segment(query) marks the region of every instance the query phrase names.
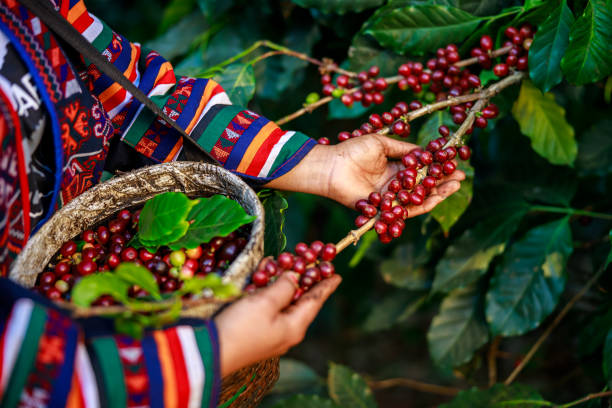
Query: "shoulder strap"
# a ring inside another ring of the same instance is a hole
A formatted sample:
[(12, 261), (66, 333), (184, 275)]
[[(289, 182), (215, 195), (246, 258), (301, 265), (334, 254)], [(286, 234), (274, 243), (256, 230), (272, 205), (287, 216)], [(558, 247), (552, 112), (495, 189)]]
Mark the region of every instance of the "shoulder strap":
[(193, 140), (175, 121), (170, 118), (146, 95), (130, 81), (112, 64), (108, 61), (70, 24), (56, 11), (49, 0), (18, 0), (40, 18), (47, 26), (51, 30), (89, 60), (101, 71), (124, 88), (145, 106), (158, 116), (160, 117), (181, 134), (186, 145), (190, 145), (202, 153), (205, 160), (213, 164), (220, 165), (220, 163), (214, 158), (202, 147)]

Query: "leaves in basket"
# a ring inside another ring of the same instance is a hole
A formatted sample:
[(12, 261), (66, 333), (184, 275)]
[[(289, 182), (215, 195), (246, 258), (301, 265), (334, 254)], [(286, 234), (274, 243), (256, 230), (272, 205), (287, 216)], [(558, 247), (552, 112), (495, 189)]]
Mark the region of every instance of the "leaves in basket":
[(216, 274), (210, 274), (202, 278), (200, 277), (195, 277), (185, 280), (180, 291), (183, 294), (192, 294), (196, 295), (201, 293), (205, 289), (210, 289), (216, 298), (224, 299), (239, 295), (241, 291), (231, 282), (224, 282), (220, 276)]
[(154, 247), (168, 244), (182, 237), (187, 231), (190, 225), (187, 219), (191, 209), (198, 203), (198, 200), (190, 200), (184, 193), (176, 192), (166, 192), (156, 196), (146, 202), (141, 212), (139, 220), (139, 238), (143, 245), (147, 247)]
[(127, 293), (130, 285), (119, 277), (112, 273), (99, 273), (86, 276), (76, 283), (72, 291), (72, 302), (78, 306), (84, 307), (88, 307), (97, 299), (103, 295), (110, 295), (115, 299), (125, 303), (128, 299)]
[(134, 263), (121, 263), (114, 271), (115, 275), (127, 283), (139, 286), (145, 290), (156, 300), (160, 300), (161, 298), (156, 280), (152, 273), (146, 268)]
[[(185, 248), (189, 249), (194, 248), (203, 243), (207, 243), (213, 238), (217, 236), (226, 236), (241, 226), (251, 222), (257, 217), (248, 215), (239, 203), (227, 197), (220, 195), (215, 195), (208, 198), (200, 198), (195, 206), (191, 208), (186, 219), (189, 226), (185, 234), (178, 239), (168, 242), (169, 247), (174, 250)], [(141, 239), (144, 237), (141, 232)], [(140, 219), (142, 223), (142, 213)]]

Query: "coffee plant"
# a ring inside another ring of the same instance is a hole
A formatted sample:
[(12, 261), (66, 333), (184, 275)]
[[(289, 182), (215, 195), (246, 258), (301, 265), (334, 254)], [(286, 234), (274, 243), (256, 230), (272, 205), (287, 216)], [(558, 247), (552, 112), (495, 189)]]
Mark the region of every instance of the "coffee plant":
[[(90, 4), (110, 25), (172, 59), (179, 74), (212, 77), (225, 88), (233, 103), (247, 105), (282, 124), (312, 135), (322, 144), (339, 143), (376, 132), (421, 146), (402, 159), (403, 167), (386, 188), (358, 201), (352, 211), (318, 198), (263, 190), (259, 194), (266, 210), (266, 254), (277, 259), (264, 263), (256, 281), (262, 286), (281, 269), (311, 269), (309, 280), (319, 279), (335, 251), (335, 269), (345, 280), (303, 345), (290, 354), (316, 368), (288, 359), (283, 362), (280, 380), (266, 407), (405, 406), (408, 398), (417, 406), (475, 407), (530, 406), (610, 406), (612, 375), (612, 320), (608, 266), (610, 261), (612, 130), (612, 2), (608, 0), (519, 1), (407, 0), (339, 0), (243, 1), (173, 0), (165, 6), (163, 16), (148, 22), (160, 27), (156, 39), (139, 24), (122, 27), (120, 19)], [(419, 206), (441, 177), (457, 169), (467, 174), (460, 190), (425, 216), (405, 219), (407, 207)], [(362, 374), (332, 362), (326, 383), (318, 376), (329, 360), (342, 361)], [(138, 10), (138, 0), (125, 7)]]

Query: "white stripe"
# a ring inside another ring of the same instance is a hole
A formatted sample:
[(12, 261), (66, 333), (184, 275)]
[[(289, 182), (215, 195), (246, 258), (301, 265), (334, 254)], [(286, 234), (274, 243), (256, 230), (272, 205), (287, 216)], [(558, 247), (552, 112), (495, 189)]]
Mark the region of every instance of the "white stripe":
[(280, 152), (283, 147), (295, 133), (294, 131), (288, 131), (283, 135), (275, 145), (271, 151), (267, 159), (258, 176), (259, 177), (266, 177), (268, 174), (274, 162), (278, 156)]
[[(230, 100), (225, 92), (222, 92), (212, 97), (206, 105), (203, 110), (201, 116), (200, 114), (200, 119), (204, 117), (204, 116), (209, 110), (212, 106), (219, 104), (227, 105), (231, 105), (232, 104)], [(199, 124), (199, 119), (198, 122)], [(197, 122), (196, 125), (197, 127)]]
[(200, 407), (202, 402), (202, 397), (205, 379), (205, 373), (203, 364), (195, 336), (191, 327), (183, 326), (178, 326), (176, 332), (181, 344), (190, 387), (188, 406), (190, 408)]
[(93, 23), (81, 34), (88, 40), (88, 42), (92, 43), (102, 31), (103, 30), (103, 26), (99, 19), (95, 16), (88, 12), (89, 16), (93, 19)]
[(2, 373), (1, 378), (0, 389), (3, 393), (6, 389), (8, 381), (11, 376), (15, 363), (20, 351), (25, 334), (29, 325), (34, 304), (31, 299), (21, 298), (14, 305), (10, 319), (7, 324), (4, 342)]
[(98, 389), (94, 373), (85, 347), (80, 341), (77, 346), (76, 357), (76, 370), (78, 373), (79, 379), (85, 407), (88, 408), (100, 408)]
[[(123, 109), (132, 99), (132, 95), (130, 92), (126, 91), (126, 95), (123, 101), (118, 105), (110, 111), (108, 112), (109, 118), (113, 119), (116, 115), (120, 113)], [(136, 70), (137, 76), (135, 80), (133, 82), (134, 86), (138, 87), (139, 85), (140, 78), (140, 74), (138, 70)]]

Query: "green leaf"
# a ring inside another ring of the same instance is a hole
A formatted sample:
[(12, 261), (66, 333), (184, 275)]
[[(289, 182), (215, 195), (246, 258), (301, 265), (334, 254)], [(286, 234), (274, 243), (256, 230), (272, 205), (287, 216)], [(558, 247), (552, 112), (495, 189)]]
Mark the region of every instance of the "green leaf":
[(175, 24), (192, 11), (197, 0), (172, 0), (164, 9), (161, 22), (159, 28), (159, 32), (162, 33)]
[(560, 4), (539, 28), (535, 35), (534, 40), (529, 51), (529, 71), (530, 77), (533, 81), (543, 92), (547, 92), (553, 87), (562, 81), (561, 60), (569, 43), (569, 36), (570, 28), (574, 21), (574, 16), (564, 0)]
[(487, 320), (494, 335), (513, 336), (525, 333), (537, 327), (554, 309), (565, 286), (566, 278), (565, 266), (573, 249), (569, 218), (565, 218), (532, 229), (505, 253), (502, 263), (495, 269), (486, 298), (486, 308)]
[(211, 273), (204, 277), (195, 277), (184, 280), (183, 285), (180, 290), (180, 294), (190, 294), (199, 295), (206, 289), (210, 289), (216, 298), (221, 299), (227, 298), (239, 295), (240, 291), (233, 282), (225, 282), (218, 274)]
[[(612, 247), (609, 253), (604, 267), (607, 268), (610, 264), (612, 261)], [(612, 229), (609, 233), (609, 237), (611, 243), (612, 241)]]
[(600, 349), (600, 347), (604, 344), (610, 327), (612, 329), (612, 308), (606, 308), (604, 303), (604, 312), (593, 316), (588, 317), (589, 320), (582, 323), (579, 328), (578, 341), (576, 349), (580, 357), (586, 357)]
[(118, 317), (114, 319), (115, 332), (126, 335), (135, 339), (142, 339), (144, 332), (144, 325), (140, 322), (132, 318)]
[(217, 0), (197, 0), (197, 3), (202, 13), (205, 17), (208, 22), (213, 23), (221, 16), (226, 12), (234, 5), (234, 0), (215, 1)]
[(487, 389), (479, 389), (475, 387), (468, 390), (461, 391), (451, 402), (440, 405), (439, 408), (497, 408), (510, 407), (533, 408), (542, 406), (542, 404), (525, 402), (512, 404), (511, 401), (544, 401), (540, 395), (530, 387), (520, 384), (515, 383), (509, 386), (499, 383)]
[(347, 12), (360, 12), (366, 9), (379, 6), (384, 3), (384, 0), (290, 0), (294, 3), (305, 8), (315, 8), (325, 13), (330, 13), (343, 14)]
[(580, 138), (578, 148), (578, 156), (576, 162), (576, 166), (581, 174), (604, 176), (612, 171), (612, 136), (612, 119), (605, 119), (596, 123), (587, 130), (583, 132)]
[(440, 203), (431, 211), (431, 215), (441, 226), (445, 233), (448, 233), (450, 229), (459, 219), (471, 203), (473, 192), (474, 169), (467, 161), (459, 161), (457, 168), (465, 172), (467, 178), (461, 184), (460, 189)]
[(213, 238), (217, 236), (226, 236), (241, 226), (251, 222), (257, 217), (248, 215), (239, 203), (227, 197), (220, 195), (216, 195), (206, 198), (200, 198), (197, 203), (191, 210), (187, 218), (190, 224), (188, 229), (184, 236), (178, 240), (169, 244), (170, 248), (174, 250), (182, 248), (194, 248), (203, 243), (207, 243)]
[[(360, 71), (367, 70), (370, 66), (375, 65), (379, 66), (381, 76), (388, 76), (397, 74), (397, 68), (401, 63), (405, 62), (405, 58), (398, 55), (386, 49), (381, 48), (373, 38), (359, 33), (353, 39), (348, 51), (348, 69), (355, 71)], [(354, 106), (354, 109), (358, 106)]]
[(400, 292), (387, 296), (373, 306), (363, 324), (363, 329), (367, 332), (371, 332), (388, 329), (397, 323), (403, 322), (416, 312), (426, 301), (428, 297), (427, 295), (417, 297), (405, 291)]
[(454, 289), (464, 287), (474, 282), (486, 272), (492, 259), (503, 252), (507, 241), (517, 228), (521, 219), (527, 211), (528, 207), (522, 202), (511, 203), (506, 207), (500, 207), (496, 214), (486, 217), (472, 229), (465, 231), (456, 242), (449, 246), (441, 260), (436, 267), (436, 273), (433, 285), (433, 292), (448, 292)]
[(531, 139), (532, 148), (539, 154), (553, 164), (564, 165), (573, 165), (577, 152), (577, 145), (574, 135), (574, 129), (567, 121), (565, 117), (565, 110), (555, 102), (554, 94), (548, 93), (544, 94), (530, 82), (526, 80), (522, 84), (519, 96), (512, 109), (512, 114), (519, 124), (522, 133)]
[(421, 127), (418, 132), (417, 141), (417, 145), (424, 147), (432, 140), (439, 138), (440, 136), (438, 129), (441, 125), (446, 125), (453, 129), (455, 127), (452, 120), (452, 117), (448, 110), (442, 110), (444, 111), (439, 111), (432, 114)]
[(300, 394), (278, 402), (274, 404), (272, 408), (341, 408), (329, 399), (320, 397), (316, 395), (302, 395)]
[(71, 295), (72, 302), (78, 306), (84, 307), (88, 307), (97, 299), (103, 295), (111, 295), (114, 299), (126, 304), (128, 300), (127, 293), (130, 285), (111, 272), (105, 272), (103, 273), (98, 273), (86, 276), (77, 282), (72, 290)]
[(562, 70), (569, 82), (579, 85), (599, 81), (612, 73), (612, 0), (590, 0), (582, 16), (577, 19), (571, 28), (569, 45), (561, 63)]
[(284, 249), (286, 245), (286, 237), (283, 231), (283, 227), (285, 219), (285, 211), (288, 207), (288, 203), (283, 194), (275, 190), (265, 189), (257, 193), (260, 199), (265, 211), (264, 247), (264, 256), (272, 256), (277, 257)]
[(182, 18), (179, 22), (175, 24), (162, 35), (145, 44), (146, 48), (155, 50), (169, 60), (185, 54), (190, 50), (195, 39), (207, 28), (207, 23), (202, 15), (199, 11), (195, 11)]
[(397, 8), (383, 15), (371, 23), (364, 33), (372, 35), (384, 47), (390, 48), (401, 54), (407, 53), (420, 55), (440, 47), (444, 47), (452, 36), (454, 42), (460, 42), (476, 29), (482, 19), (471, 14), (456, 8), (436, 5), (415, 5), (406, 7)]
[(380, 269), (382, 277), (385, 282), (397, 287), (413, 290), (419, 290), (428, 289), (431, 285), (428, 271), (425, 265), (429, 258), (428, 251), (424, 248), (425, 240), (419, 240), (417, 245), (413, 242), (402, 244), (395, 248), (392, 256), (381, 263)]
[(444, 368), (455, 367), (471, 360), (476, 350), (488, 342), (488, 332), (483, 311), (482, 298), (477, 286), (454, 290), (442, 301), (439, 312), (433, 319), (427, 334), (427, 339), (431, 358), (436, 365)]
[(378, 236), (375, 230), (370, 230), (363, 235), (359, 241), (357, 249), (352, 257), (349, 262), (349, 268), (355, 268), (361, 261), (368, 252), (368, 251), (378, 240)]
[(178, 192), (167, 192), (158, 195), (147, 201), (143, 207), (139, 220), (139, 237), (141, 242), (146, 246), (150, 246), (165, 245), (176, 240), (184, 235), (189, 227), (187, 220), (187, 216), (192, 208), (197, 202), (197, 200), (190, 200), (184, 193)]
[(248, 64), (235, 63), (230, 65), (221, 73), (213, 77), (213, 79), (220, 84), (227, 94), (232, 103), (241, 106), (246, 106), (253, 97), (255, 90), (255, 78), (252, 65)]
[(340, 407), (369, 408), (376, 408), (377, 404), (370, 389), (364, 379), (358, 374), (347, 367), (331, 362), (328, 374), (328, 389), (331, 397)]
[(604, 375), (609, 387), (612, 383), (612, 327), (608, 332), (605, 342), (603, 352), (603, 371)]
[(305, 391), (309, 389), (313, 389), (320, 388), (322, 380), (314, 370), (306, 364), (297, 360), (289, 358), (280, 358), (280, 375), (278, 380), (270, 392), (272, 394), (294, 394)]
[(149, 293), (155, 300), (160, 300), (161, 296), (159, 292), (159, 288), (157, 284), (156, 279), (148, 269), (135, 263), (123, 262), (112, 272), (119, 278), (131, 285), (138, 285)]

